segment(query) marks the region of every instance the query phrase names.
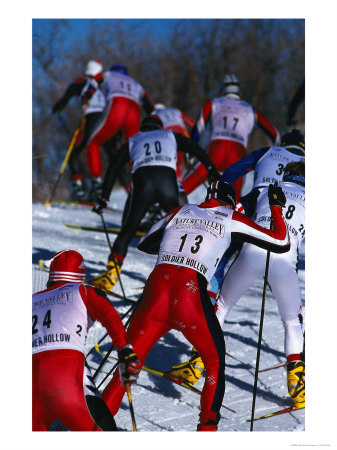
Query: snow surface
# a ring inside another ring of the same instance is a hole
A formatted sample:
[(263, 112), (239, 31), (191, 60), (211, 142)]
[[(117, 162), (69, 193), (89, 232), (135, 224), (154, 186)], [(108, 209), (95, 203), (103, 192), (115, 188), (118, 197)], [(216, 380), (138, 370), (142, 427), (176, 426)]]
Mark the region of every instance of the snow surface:
[[(226, 388), (224, 404), (236, 411), (236, 414), (222, 408), (219, 431), (249, 431), (251, 425), (247, 421), (251, 414), (256, 354), (262, 296), (263, 280), (259, 278), (234, 307), (223, 327), (227, 350), (232, 356), (242, 361), (242, 363), (228, 357), (226, 363)], [(109, 252), (107, 241), (104, 233), (76, 230), (65, 227), (64, 222), (75, 224), (101, 226), (100, 217), (93, 213), (90, 207), (76, 205), (54, 204), (49, 209), (42, 203), (33, 204), (33, 292), (44, 289), (47, 276), (38, 266), (38, 261), (48, 259), (57, 251), (67, 248), (72, 248), (80, 252), (85, 260), (89, 279), (95, 274), (104, 270)], [(195, 431), (198, 420), (200, 396), (153, 374), (142, 371), (137, 385), (132, 388), (137, 427), (139, 432), (186, 431)], [(283, 363), (285, 359), (283, 349), (284, 334), (276, 303), (270, 292), (267, 292), (266, 305), (260, 363), (260, 369)], [(259, 378), (255, 410), (255, 417), (290, 406), (291, 402), (287, 394), (286, 371), (283, 367), (259, 374)], [(133, 239), (123, 266), (122, 279), (126, 297), (137, 298), (140, 294), (146, 280), (154, 265), (156, 257), (140, 252), (136, 247), (138, 240)], [(150, 353), (146, 361), (147, 366), (164, 370), (177, 363), (187, 360), (190, 356), (191, 344), (177, 331), (173, 330), (160, 339)], [(305, 410), (295, 412), (255, 422), (254, 431), (276, 431), (303, 432), (305, 428)], [(132, 430), (126, 395), (116, 417), (118, 428), (125, 430)], [(87, 347), (88, 351), (106, 331), (100, 324), (96, 323), (88, 333)], [(122, 208), (125, 200), (125, 192), (121, 190), (113, 192), (108, 205), (115, 208)], [(299, 276), (301, 285), (302, 300), (304, 308), (304, 267), (305, 257), (303, 244), (301, 252)], [(120, 225), (121, 213), (106, 211), (104, 215), (107, 225)], [(130, 307), (124, 301), (111, 297), (112, 304), (121, 315)], [(101, 356), (94, 352), (87, 358), (94, 371), (101, 360)], [(96, 379), (98, 385), (114, 362), (110, 360)], [(188, 201), (197, 201), (205, 195), (201, 187)], [(108, 337), (101, 345), (102, 350), (107, 350), (111, 346)], [(113, 290), (117, 293), (123, 293), (118, 283)], [(197, 382), (196, 387), (202, 389), (204, 378)], [(115, 239), (115, 235), (110, 235), (111, 243)]]

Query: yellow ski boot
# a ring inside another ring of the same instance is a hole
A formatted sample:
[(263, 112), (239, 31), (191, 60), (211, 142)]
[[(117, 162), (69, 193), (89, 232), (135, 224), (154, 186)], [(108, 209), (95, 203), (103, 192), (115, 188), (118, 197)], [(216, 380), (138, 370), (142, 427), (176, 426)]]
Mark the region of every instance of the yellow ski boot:
[(305, 401), (305, 365), (303, 361), (292, 361), (287, 364), (287, 379), (288, 391), (291, 398), (295, 405), (299, 404), (304, 405)]
[(117, 282), (121, 271), (121, 266), (117, 264), (117, 266), (115, 265), (113, 261), (108, 261), (107, 267), (107, 271), (93, 278), (89, 283), (93, 285), (100, 289), (107, 291), (111, 291), (113, 287)]
[(204, 370), (204, 364), (201, 358), (194, 347), (192, 350), (192, 357), (186, 362), (182, 363), (178, 365), (172, 366), (168, 373), (174, 377), (182, 379), (191, 385), (193, 385), (202, 377)]

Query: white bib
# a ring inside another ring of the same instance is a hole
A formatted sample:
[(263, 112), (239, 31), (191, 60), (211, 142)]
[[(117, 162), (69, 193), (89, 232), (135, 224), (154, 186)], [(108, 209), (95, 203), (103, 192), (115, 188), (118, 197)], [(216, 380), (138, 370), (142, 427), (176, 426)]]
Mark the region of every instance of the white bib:
[(245, 148), (247, 145), (249, 136), (254, 127), (255, 121), (255, 115), (252, 106), (247, 102), (240, 100), (234, 100), (223, 97), (217, 97), (212, 102), (212, 131), (211, 140), (220, 139), (230, 140), (241, 143)]
[(232, 210), (220, 206), (212, 208), (200, 208), (196, 205), (187, 204), (183, 206), (165, 228), (158, 255), (157, 264), (172, 264), (193, 269), (205, 276), (208, 282), (210, 281), (223, 254), (230, 244), (231, 236), (231, 220), (233, 212)]
[(166, 128), (170, 126), (177, 126), (177, 125), (183, 128), (185, 128), (186, 127), (184, 122), (182, 118), (181, 112), (178, 109), (174, 108), (167, 108), (163, 109), (155, 110), (155, 114), (160, 117), (163, 123), (165, 129)]
[[(290, 251), (276, 256), (285, 258), (290, 261), (295, 266), (297, 262), (297, 252), (300, 245), (305, 236), (305, 188), (297, 184), (289, 182), (282, 182), (280, 185), (287, 199), (286, 206), (283, 210), (283, 216), (289, 233), (291, 245), (290, 247)], [(253, 219), (257, 224), (265, 228), (270, 228), (270, 211), (268, 197), (268, 189), (264, 188), (258, 198), (255, 212)]]
[(300, 162), (305, 161), (305, 157), (292, 153), (284, 148), (285, 147), (272, 146), (260, 159), (257, 163), (254, 170), (254, 187), (269, 186), (270, 183), (281, 182), (282, 180), (285, 166), (290, 162)]
[(156, 131), (142, 132), (137, 134), (129, 139), (129, 153), (132, 164), (132, 173), (134, 173), (138, 168), (146, 166), (166, 166), (171, 168), (176, 171), (177, 151), (177, 144), (173, 132), (169, 130), (154, 130)]
[(79, 292), (80, 283), (67, 283), (61, 287), (40, 293), (33, 294), (32, 309), (32, 350), (33, 354), (48, 350), (65, 349), (69, 349), (78, 350), (85, 355), (85, 344), (88, 328), (88, 317), (86, 308)]
[(143, 89), (141, 85), (132, 78), (126, 75), (116, 72), (111, 71), (107, 73), (103, 87), (103, 91), (106, 97), (107, 101), (116, 96), (125, 97), (135, 101), (136, 103), (141, 104), (141, 98), (143, 94)]

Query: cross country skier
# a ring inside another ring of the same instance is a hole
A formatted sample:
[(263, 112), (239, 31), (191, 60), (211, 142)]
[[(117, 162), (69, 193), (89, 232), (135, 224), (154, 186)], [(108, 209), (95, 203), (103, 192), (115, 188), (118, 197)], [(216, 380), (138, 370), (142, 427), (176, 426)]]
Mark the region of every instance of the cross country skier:
[[(268, 280), (273, 294), (277, 302), (279, 311), (285, 331), (285, 353), (287, 360), (287, 380), (289, 395), (295, 404), (305, 402), (305, 387), (304, 380), (305, 366), (300, 354), (303, 350), (303, 335), (301, 327), (301, 299), (299, 282), (297, 272), (298, 258), (300, 246), (305, 236), (305, 167), (304, 162), (289, 162), (284, 169), (283, 180), (279, 185), (282, 189), (287, 200), (287, 206), (284, 211), (284, 217), (290, 236), (291, 247), (289, 252), (281, 255), (271, 254), (269, 263)], [(266, 252), (246, 242), (243, 247), (238, 257), (230, 267), (222, 284), (217, 304), (218, 308), (216, 314), (221, 326), (222, 326), (231, 309), (254, 282), (257, 277), (264, 275), (266, 260)], [(269, 227), (271, 217), (269, 211), (268, 205), (267, 188), (264, 188), (258, 197), (254, 214), (254, 221), (264, 227)]]
[[(240, 198), (236, 206), (236, 210), (243, 213), (249, 217), (253, 216), (257, 197), (262, 189), (268, 186), (270, 183), (281, 182), (283, 177), (284, 169), (289, 162), (304, 162), (305, 158), (305, 142), (304, 137), (299, 130), (294, 129), (290, 132), (285, 134), (281, 137), (281, 145), (262, 148), (254, 151), (231, 166), (222, 174), (221, 180), (235, 186), (235, 181), (251, 170), (255, 170), (253, 188), (251, 192), (245, 196)], [(194, 384), (200, 379), (203, 373), (204, 363), (194, 348), (192, 354), (190, 359), (180, 364), (174, 365), (170, 368), (170, 373), (174, 376), (181, 378), (189, 383)], [(234, 242), (228, 248), (218, 265), (213, 277), (210, 282), (208, 293), (215, 300), (224, 278), (224, 274), (226, 265), (232, 256), (240, 251), (242, 247), (242, 242)]]
[(121, 266), (126, 255), (129, 244), (136, 232), (141, 221), (152, 204), (158, 203), (163, 210), (167, 212), (179, 205), (178, 184), (176, 172), (177, 150), (186, 152), (198, 158), (205, 166), (210, 178), (217, 180), (220, 176), (215, 167), (203, 149), (189, 139), (179, 133), (163, 129), (163, 123), (158, 116), (151, 115), (145, 117), (141, 124), (140, 132), (134, 136), (126, 143), (121, 148), (118, 159), (107, 170), (104, 181), (102, 198), (98, 200), (94, 206), (93, 211), (100, 214), (106, 206), (116, 179), (116, 175), (120, 166), (131, 160), (132, 164), (132, 182), (133, 186), (130, 204), (126, 218), (112, 248), (112, 253), (108, 256), (107, 271), (91, 280), (91, 283), (109, 291), (117, 281)]
[[(244, 210), (246, 215), (251, 216), (253, 210), (250, 204), (254, 205), (257, 197), (261, 189), (269, 185), (269, 183), (281, 182), (286, 165), (290, 162), (304, 162), (305, 158), (305, 142), (304, 137), (299, 130), (293, 129), (292, 131), (282, 135), (280, 145), (262, 148), (254, 151), (245, 157), (235, 163), (222, 173), (221, 180), (228, 183), (234, 187), (236, 180), (245, 175), (250, 171), (254, 169), (254, 179), (252, 191), (246, 196), (240, 198), (236, 208), (240, 213)], [(242, 244), (234, 244), (228, 251), (218, 266), (215, 277), (212, 281), (212, 290), (218, 292), (218, 288), (222, 282), (224, 274), (225, 266), (228, 261), (234, 253), (240, 250)]]
[[(164, 128), (180, 133), (190, 139), (190, 134), (194, 125), (195, 121), (190, 117), (186, 114), (179, 110), (178, 108), (170, 107), (160, 103), (156, 103), (154, 111), (151, 113), (158, 116), (162, 120)], [(178, 151), (177, 158), (177, 174), (179, 181), (182, 181), (183, 172), (184, 168), (184, 154)]]
[(99, 153), (102, 145), (119, 131), (122, 129), (124, 142), (139, 131), (141, 112), (142, 107), (148, 115), (155, 108), (148, 94), (144, 89), (136, 80), (129, 76), (127, 67), (121, 64), (113, 64), (104, 77), (103, 91), (107, 104), (102, 120), (90, 139), (87, 147), (88, 163), (89, 168), (96, 190), (96, 198), (100, 197), (102, 190), (102, 165)]
[(56, 418), (71, 431), (117, 431), (116, 424), (107, 407), (98, 392), (91, 377), (89, 368), (85, 363), (85, 345), (88, 328), (94, 320), (100, 321), (107, 331), (118, 351), (119, 367), (124, 381), (135, 382), (140, 370), (140, 363), (129, 342), (122, 322), (116, 311), (102, 292), (84, 283), (86, 271), (82, 256), (74, 250), (63, 250), (54, 255), (51, 261), (47, 289), (32, 295), (32, 335), (33, 357), (32, 371), (33, 391), (33, 431), (48, 431)]
[[(279, 133), (269, 120), (264, 117), (257, 109), (247, 102), (241, 99), (241, 89), (239, 79), (234, 75), (228, 75), (224, 77), (220, 90), (219, 96), (206, 102), (202, 108), (198, 119), (193, 129), (191, 137), (193, 141), (199, 141), (203, 134), (209, 130), (211, 134), (208, 150), (208, 154), (210, 158), (214, 163), (219, 171), (222, 172), (238, 160), (244, 157), (247, 153), (246, 149), (249, 136), (255, 125), (263, 130), (274, 143), (277, 143), (279, 139)], [(206, 174), (203, 168), (199, 164), (183, 179), (183, 187), (187, 196), (206, 179)], [(234, 186), (238, 199), (240, 196), (242, 184), (242, 180), (238, 180)]]
[(305, 142), (304, 137), (299, 129), (293, 129), (281, 136), (280, 145), (261, 148), (252, 152), (229, 167), (224, 171), (221, 177), (222, 181), (227, 182), (235, 187), (235, 182), (240, 178), (247, 174), (249, 171), (254, 170), (254, 179), (253, 188), (258, 189), (267, 186), (271, 183), (282, 181), (283, 173), (286, 165), (290, 162), (302, 162), (305, 158)]
[[(207, 285), (224, 251), (232, 240), (240, 240), (252, 243), (268, 250), (281, 253), (289, 251), (289, 238), (282, 215), (285, 199), (281, 189), (272, 185), (269, 188), (270, 208), (274, 224), (273, 231), (260, 227), (244, 215), (235, 212), (235, 193), (232, 187), (225, 183), (218, 181), (210, 184), (205, 201), (199, 205), (189, 204), (176, 208), (153, 226), (140, 242), (138, 249), (150, 254), (158, 254), (156, 265), (145, 285), (142, 300), (133, 314), (127, 331), (128, 337), (142, 364), (153, 346), (159, 338), (172, 329), (179, 330), (195, 347), (203, 359), (206, 369), (206, 378), (201, 397), (201, 412), (197, 431), (216, 431), (220, 416), (219, 412), (225, 389), (225, 343), (222, 331), (207, 293)], [(120, 383), (119, 375), (116, 371), (112, 380), (103, 392), (102, 396), (114, 416), (118, 410), (126, 389)]]
[(69, 159), (69, 167), (72, 180), (72, 191), (71, 196), (72, 200), (84, 200), (86, 196), (85, 188), (83, 182), (84, 175), (81, 166), (80, 155), (87, 145), (89, 138), (93, 132), (104, 109), (106, 103), (101, 88), (103, 80), (103, 68), (102, 63), (98, 60), (90, 60), (87, 64), (84, 77), (79, 77), (69, 85), (64, 94), (54, 105), (52, 111), (56, 113), (63, 110), (71, 98), (75, 96), (80, 97), (85, 116), (84, 128), (80, 132), (77, 138), (74, 148), (71, 153)]

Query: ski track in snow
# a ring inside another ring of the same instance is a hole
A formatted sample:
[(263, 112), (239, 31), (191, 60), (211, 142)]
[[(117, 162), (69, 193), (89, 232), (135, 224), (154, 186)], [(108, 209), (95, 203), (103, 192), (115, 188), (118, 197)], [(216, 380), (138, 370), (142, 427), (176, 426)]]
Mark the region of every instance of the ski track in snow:
[[(241, 360), (243, 364), (229, 357), (226, 358), (226, 390), (223, 403), (237, 412), (235, 414), (221, 407), (222, 418), (219, 423), (219, 431), (249, 431), (251, 423), (247, 422), (251, 415), (256, 354), (263, 286), (263, 279), (258, 279), (232, 310), (223, 328), (227, 350), (231, 355)], [(40, 259), (48, 259), (55, 253), (66, 248), (73, 248), (83, 255), (87, 269), (87, 280), (95, 274), (105, 270), (109, 249), (105, 234), (65, 228), (63, 222), (82, 225), (101, 226), (101, 219), (86, 206), (54, 204), (49, 209), (43, 203), (34, 203), (33, 208), (33, 292), (45, 289), (47, 274), (37, 267)], [(138, 384), (132, 387), (133, 402), (138, 431), (195, 431), (198, 420), (200, 396), (165, 379), (142, 370)], [(267, 294), (260, 362), (260, 369), (283, 363), (285, 359), (283, 350), (284, 334), (276, 302), (268, 290)], [(259, 374), (255, 411), (255, 417), (292, 405), (287, 393), (285, 367)], [(138, 251), (136, 247), (138, 239), (133, 239), (123, 266), (122, 280), (126, 296), (134, 299), (140, 295), (145, 282), (154, 265), (156, 257)], [(180, 332), (173, 330), (160, 339), (151, 351), (146, 361), (147, 366), (163, 370), (190, 357), (191, 346)], [(305, 431), (305, 409), (255, 422), (253, 431)], [(117, 427), (122, 430), (132, 430), (128, 404), (126, 395), (116, 416)], [(106, 331), (99, 323), (95, 323), (88, 333), (87, 346), (88, 351)], [(123, 190), (115, 190), (111, 196), (109, 206), (122, 209), (126, 196)], [(120, 225), (121, 213), (107, 211), (104, 215), (107, 226)], [(302, 245), (299, 269), (303, 309), (304, 305), (304, 245)], [(112, 303), (121, 316), (130, 307), (122, 300), (110, 297)], [(101, 361), (101, 356), (94, 352), (88, 358), (89, 365), (95, 370)], [(114, 364), (115, 360), (109, 360), (96, 379), (97, 385)], [(190, 202), (203, 200), (204, 190), (202, 186), (188, 198)], [(108, 337), (101, 345), (103, 352), (109, 348), (110, 342)], [(204, 377), (195, 384), (198, 389), (202, 389)], [(118, 283), (113, 292), (123, 294)], [(112, 244), (116, 236), (111, 234), (110, 239)]]

